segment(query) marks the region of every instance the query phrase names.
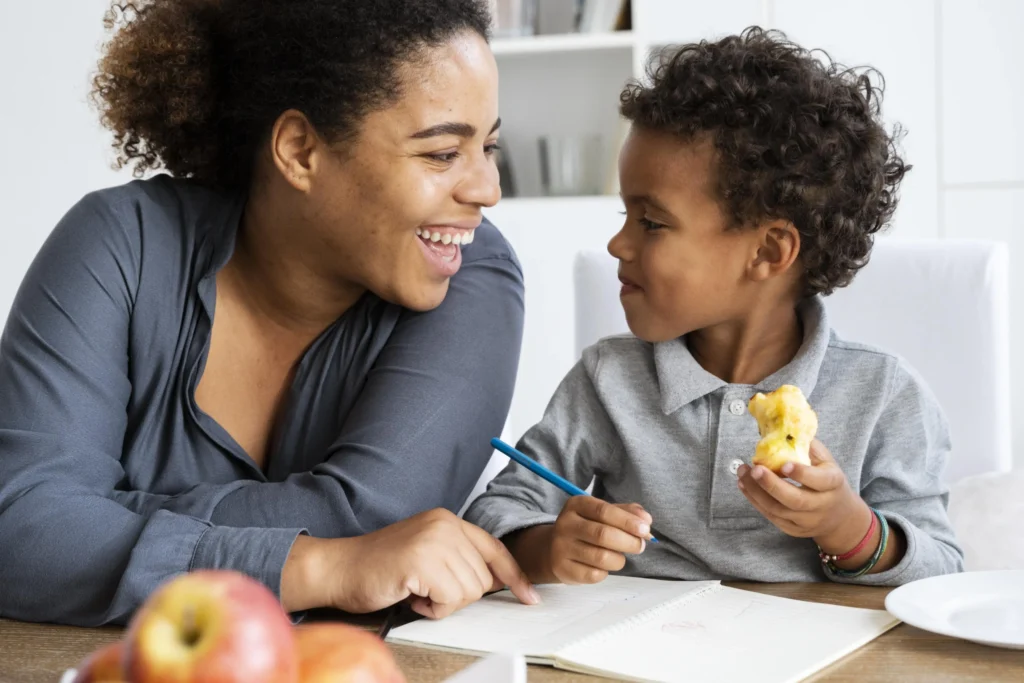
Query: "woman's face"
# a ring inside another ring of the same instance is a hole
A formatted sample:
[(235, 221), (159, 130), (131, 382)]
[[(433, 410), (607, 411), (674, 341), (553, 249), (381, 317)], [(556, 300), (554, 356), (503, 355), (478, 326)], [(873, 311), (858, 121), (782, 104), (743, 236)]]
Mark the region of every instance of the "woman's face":
[(493, 155), (498, 137), (498, 78), (496, 62), (485, 40), (474, 32), (464, 32), (444, 46), (428, 49), (423, 58), (401, 68), (402, 96), (392, 107), (367, 115), (355, 140), (343, 144), (340, 152), (320, 154), (311, 174), (304, 210), (304, 221), (314, 239), (309, 248), (324, 269), (345, 283), (369, 290), (386, 300), (417, 311), (431, 310), (444, 300), (450, 278), (461, 267), (462, 249), (472, 249), (473, 232), (482, 220), (481, 208), (493, 206), (500, 198), (499, 179)]

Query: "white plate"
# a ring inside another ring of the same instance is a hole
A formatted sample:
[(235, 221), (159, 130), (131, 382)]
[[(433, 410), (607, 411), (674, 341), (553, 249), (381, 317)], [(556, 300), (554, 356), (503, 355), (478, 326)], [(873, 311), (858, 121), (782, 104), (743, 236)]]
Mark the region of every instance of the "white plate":
[(967, 572), (929, 578), (907, 584), (892, 591), (886, 598), (885, 607), (894, 616), (911, 625), (928, 631), (996, 647), (1024, 650), (1024, 570)]

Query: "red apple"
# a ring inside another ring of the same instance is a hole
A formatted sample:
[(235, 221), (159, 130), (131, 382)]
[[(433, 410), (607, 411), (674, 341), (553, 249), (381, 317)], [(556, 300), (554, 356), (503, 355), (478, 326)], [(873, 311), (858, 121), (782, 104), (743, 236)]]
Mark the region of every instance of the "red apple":
[(303, 683), (406, 683), (406, 679), (386, 644), (372, 633), (342, 623), (320, 623), (300, 626), (295, 629), (300, 670), (299, 681)]
[(294, 683), (298, 674), (294, 635), (289, 618), (274, 595), (262, 584), (238, 572), (205, 570), (181, 576), (168, 582), (152, 594), (132, 620), (126, 638), (128, 674), (133, 683)]
[(124, 641), (116, 641), (98, 649), (87, 656), (77, 668), (77, 674), (72, 683), (125, 683), (124, 664)]

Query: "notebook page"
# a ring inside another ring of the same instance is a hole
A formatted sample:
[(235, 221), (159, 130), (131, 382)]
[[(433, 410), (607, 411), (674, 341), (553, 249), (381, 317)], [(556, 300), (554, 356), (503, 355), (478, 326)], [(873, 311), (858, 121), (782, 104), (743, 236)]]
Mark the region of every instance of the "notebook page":
[(762, 683), (792, 683), (803, 679), (888, 630), (899, 622), (885, 611), (859, 609), (780, 598), (721, 586), (693, 599), (681, 601), (591, 639), (574, 644), (558, 654), (558, 666), (613, 675), (627, 680), (699, 683), (730, 683), (747, 680)]
[(667, 603), (686, 593), (718, 582), (679, 582), (612, 576), (601, 583), (587, 586), (543, 585), (537, 586), (542, 602), (534, 606), (523, 605), (507, 590), (488, 596), (442, 620), (422, 620), (394, 629), (388, 637), (387, 641), (474, 653), (519, 652), (535, 660), (549, 660), (561, 647), (610, 625), (614, 625), (653, 607)]

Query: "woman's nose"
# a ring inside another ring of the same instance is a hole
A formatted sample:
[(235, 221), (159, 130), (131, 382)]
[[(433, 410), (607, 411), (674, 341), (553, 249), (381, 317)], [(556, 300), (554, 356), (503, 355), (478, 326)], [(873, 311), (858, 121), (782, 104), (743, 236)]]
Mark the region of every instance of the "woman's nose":
[(466, 176), (459, 184), (456, 189), (456, 199), (461, 203), (471, 204), (486, 207), (492, 207), (501, 199), (501, 192), (498, 171), (495, 162), (489, 157), (483, 157), (480, 162), (472, 164), (466, 171)]

